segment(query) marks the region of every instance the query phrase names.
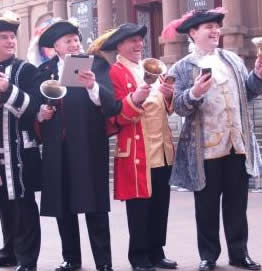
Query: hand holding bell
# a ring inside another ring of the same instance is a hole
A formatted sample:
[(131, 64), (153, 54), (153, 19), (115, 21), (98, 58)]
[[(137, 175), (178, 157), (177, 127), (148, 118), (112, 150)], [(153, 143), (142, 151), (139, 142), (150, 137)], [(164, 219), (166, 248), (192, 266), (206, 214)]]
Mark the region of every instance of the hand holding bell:
[(47, 103), (51, 108), (51, 106), (56, 104), (57, 100), (59, 100), (63, 98), (66, 95), (67, 91), (66, 87), (61, 86), (59, 82), (58, 81), (53, 79), (53, 76), (51, 76), (51, 80), (47, 80), (43, 82), (40, 86), (40, 91), (45, 98), (47, 98)]
[(142, 65), (144, 70), (144, 81), (148, 84), (153, 84), (157, 80), (159, 76), (164, 74), (167, 72), (167, 68), (165, 64), (161, 61), (157, 59), (153, 58), (147, 58), (142, 61)]

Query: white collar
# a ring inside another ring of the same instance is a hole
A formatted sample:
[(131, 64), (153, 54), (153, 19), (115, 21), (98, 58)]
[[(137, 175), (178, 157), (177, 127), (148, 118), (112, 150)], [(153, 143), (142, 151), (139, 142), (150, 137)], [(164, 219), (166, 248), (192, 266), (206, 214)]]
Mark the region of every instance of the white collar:
[(215, 49), (210, 51), (206, 50), (205, 50), (201, 48), (196, 45), (195, 45), (193, 49), (192, 53), (198, 57), (209, 56), (216, 54), (218, 54), (217, 49), (216, 47)]

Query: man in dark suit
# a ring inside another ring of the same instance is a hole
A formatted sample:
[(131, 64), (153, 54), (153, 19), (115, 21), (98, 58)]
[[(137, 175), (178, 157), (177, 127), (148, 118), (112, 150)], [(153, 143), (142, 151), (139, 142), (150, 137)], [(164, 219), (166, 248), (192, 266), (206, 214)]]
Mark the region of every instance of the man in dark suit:
[[(43, 186), (41, 204), (41, 215), (56, 217), (62, 244), (62, 253), (64, 261), (55, 271), (74, 270), (81, 268), (81, 255), (78, 219), (77, 214), (85, 213), (92, 251), (97, 269), (103, 271), (112, 271), (108, 210), (110, 210), (109, 193), (109, 149), (105, 126), (105, 118), (117, 114), (121, 109), (121, 103), (115, 101), (110, 80), (108, 75), (109, 65), (103, 57), (95, 56), (92, 70), (79, 71), (79, 82), (83, 85), (79, 87), (67, 87), (67, 93), (58, 105), (50, 109), (46, 104), (42, 104), (38, 116), (43, 144)], [(57, 55), (39, 67), (39, 75), (36, 79), (38, 84), (53, 77), (58, 80), (63, 69), (65, 54), (79, 54), (81, 47), (81, 36), (77, 26), (69, 21), (58, 21), (49, 27), (40, 37), (39, 46), (55, 49)]]
[(3, 250), (1, 251), (0, 260), (0, 265), (14, 265), (17, 259), (18, 264), (17, 271), (35, 271), (40, 249), (40, 225), (38, 208), (35, 199), (34, 191), (39, 190), (40, 186), (38, 174), (40, 170), (40, 154), (34, 130), (34, 123), (38, 109), (37, 104), (32, 95), (33, 89), (31, 78), (38, 70), (32, 65), (15, 57), (15, 53), (17, 45), (16, 33), (20, 22), (10, 14), (0, 17), (0, 65), (1, 69), (0, 76), (0, 183), (0, 214), (4, 239), (5, 249), (9, 246), (9, 250)]

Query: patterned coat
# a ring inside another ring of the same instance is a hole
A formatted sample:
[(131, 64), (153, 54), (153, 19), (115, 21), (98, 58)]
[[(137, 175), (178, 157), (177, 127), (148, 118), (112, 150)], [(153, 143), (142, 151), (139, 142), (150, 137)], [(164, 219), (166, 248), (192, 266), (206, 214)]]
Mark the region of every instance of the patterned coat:
[(1, 164), (4, 164), (6, 179), (7, 190), (9, 199), (23, 198), (26, 191), (36, 191), (40, 189), (40, 154), (34, 129), (34, 124), (38, 108), (36, 101), (34, 99), (34, 91), (32, 77), (38, 70), (32, 65), (16, 58), (11, 58), (0, 65), (5, 66), (5, 74), (10, 78), (11, 86), (5, 93), (0, 94), (0, 109), (1, 127), (0, 136), (1, 140), (0, 157)]
[[(185, 117), (185, 121), (182, 128), (177, 147), (176, 158), (172, 172), (170, 182), (171, 184), (183, 187), (193, 191), (197, 191), (202, 190), (205, 186), (204, 160), (203, 137), (203, 132), (199, 107), (203, 102), (203, 98), (197, 101), (191, 99), (189, 94), (194, 82), (195, 74), (199, 74), (199, 67), (197, 67), (191, 54), (190, 54), (171, 67), (169, 73), (176, 77), (176, 83), (175, 112), (181, 116)], [(246, 149), (246, 169), (248, 174), (254, 177), (262, 175), (262, 162), (258, 146), (256, 141), (248, 111), (248, 102), (262, 93), (262, 81), (252, 71), (249, 75), (242, 60), (235, 54), (229, 51), (219, 49), (219, 53), (222, 58), (232, 69), (237, 80), (239, 97), (241, 118), (243, 131), (243, 136)]]

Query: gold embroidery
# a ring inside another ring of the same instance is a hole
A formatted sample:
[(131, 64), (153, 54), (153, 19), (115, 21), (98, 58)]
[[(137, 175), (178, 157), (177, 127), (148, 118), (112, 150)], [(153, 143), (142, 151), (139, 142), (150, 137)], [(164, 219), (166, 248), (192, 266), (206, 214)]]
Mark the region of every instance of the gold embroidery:
[(128, 138), (127, 141), (126, 150), (125, 152), (121, 152), (121, 150), (122, 149), (118, 148), (118, 143), (116, 146), (115, 153), (115, 157), (121, 158), (125, 158), (130, 156), (131, 146), (131, 138)]

